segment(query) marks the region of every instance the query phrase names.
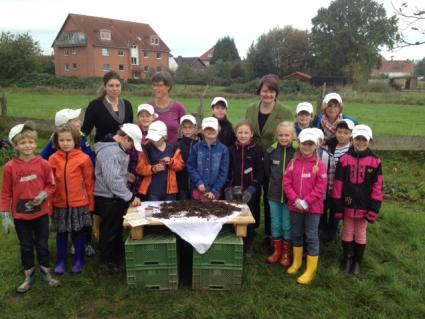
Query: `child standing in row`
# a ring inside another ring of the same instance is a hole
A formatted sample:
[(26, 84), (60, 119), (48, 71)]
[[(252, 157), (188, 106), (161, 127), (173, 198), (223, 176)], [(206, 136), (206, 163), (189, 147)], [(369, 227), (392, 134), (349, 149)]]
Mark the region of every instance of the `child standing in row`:
[(49, 235), (49, 219), (48, 215), (51, 210), (48, 200), (55, 190), (55, 183), (51, 167), (42, 157), (34, 155), (37, 145), (37, 133), (32, 123), (17, 124), (10, 130), (9, 139), (15, 149), (20, 153), (4, 165), (0, 210), (5, 225), (11, 226), (10, 215), (12, 214), (17, 235), (20, 243), (21, 259), (24, 270), (25, 278), (24, 282), (17, 288), (17, 292), (24, 293), (31, 289), (35, 279), (35, 266), (34, 249), (36, 250), (38, 262), (43, 279), (52, 287), (59, 287), (59, 282), (50, 275), (48, 239)]
[(203, 118), (202, 127), (203, 140), (197, 143), (193, 148), (186, 165), (192, 182), (195, 188), (192, 195), (195, 200), (207, 200), (220, 199), (222, 189), (228, 177), (229, 165), (229, 152), (226, 146), (218, 141), (219, 127), (218, 120), (213, 117)]
[(327, 182), (327, 177), (326, 168), (317, 155), (318, 140), (316, 135), (313, 130), (308, 128), (302, 130), (298, 138), (300, 145), (300, 154), (295, 156), (288, 165), (284, 179), (284, 187), (285, 193), (288, 198), (288, 205), (291, 213), (292, 227), (293, 253), (293, 262), (291, 266), (288, 270), (288, 274), (296, 274), (302, 265), (303, 247), (305, 241), (307, 248), (307, 266), (305, 272), (296, 281), (301, 284), (310, 284), (314, 279), (318, 267), (319, 246), (318, 225), (319, 227), (320, 216), (323, 212), (323, 201), (326, 190)]
[[(180, 130), (182, 137), (177, 141), (176, 147), (180, 149), (183, 159), (185, 163), (187, 162), (189, 157), (192, 152), (193, 147), (198, 141), (197, 133), (196, 118), (192, 115), (188, 115), (183, 116), (180, 120)], [(177, 172), (177, 178), (179, 189), (179, 194), (178, 199), (183, 200), (187, 200), (191, 199), (191, 192), (193, 187), (190, 182), (190, 178), (186, 166), (179, 172)]]
[(181, 171), (185, 165), (181, 155), (181, 150), (166, 142), (167, 136), (167, 128), (164, 122), (160, 121), (156, 121), (150, 125), (146, 139), (150, 142), (142, 148), (144, 151), (140, 154), (139, 163), (137, 167), (137, 172), (143, 176), (143, 180), (139, 189), (139, 193), (143, 195), (147, 195), (147, 199), (150, 201), (176, 200), (176, 196), (178, 192), (178, 187), (177, 183), (176, 172)]
[(56, 190), (52, 197), (52, 203), (54, 212), (52, 222), (52, 231), (57, 233), (56, 237), (57, 251), (57, 263), (54, 270), (55, 274), (61, 275), (67, 270), (66, 259), (68, 241), (68, 236), (70, 233), (75, 250), (75, 262), (71, 272), (76, 274), (81, 272), (84, 266), (85, 240), (84, 228), (87, 227), (91, 228), (92, 224), (90, 213), (94, 211), (94, 168), (89, 156), (84, 153), (80, 147), (81, 140), (79, 131), (67, 124), (64, 124), (56, 128), (53, 138), (53, 143), (58, 150), (49, 158), (49, 162), (52, 167), (56, 183)]
[(377, 220), (379, 211), (383, 200), (383, 178), (381, 160), (368, 148), (372, 139), (372, 130), (367, 125), (356, 125), (352, 131), (352, 142), (353, 146), (345, 155), (340, 158), (335, 174), (334, 186), (332, 195), (335, 200), (335, 209), (337, 218), (343, 217), (343, 233), (342, 237), (343, 257), (341, 263), (342, 270), (356, 275), (360, 275), (360, 269), (367, 240), (367, 227), (368, 223), (373, 223)]
[(235, 143), (236, 139), (236, 135), (231, 122), (227, 118), (228, 104), (227, 100), (223, 97), (215, 97), (212, 101), (211, 105), (212, 109), (213, 116), (218, 120), (219, 124), (219, 128), (218, 140), (227, 147), (231, 147)]
[(308, 102), (302, 102), (297, 105), (296, 110), (296, 120), (295, 127), (296, 133), (298, 136), (302, 129), (312, 127), (314, 113), (312, 104)]
[(252, 254), (253, 243), (255, 236), (255, 230), (259, 225), (260, 204), (261, 196), (261, 187), (264, 175), (263, 156), (263, 150), (253, 140), (253, 134), (254, 130), (251, 122), (247, 120), (243, 120), (237, 124), (235, 128), (237, 140), (235, 144), (229, 148), (230, 160), (229, 189), (226, 189), (225, 196), (226, 200), (233, 200), (233, 187), (239, 187), (242, 194), (242, 199), (249, 207), (256, 223), (248, 225), (247, 235), (246, 240), (244, 237), (246, 257), (250, 257)]
[(288, 164), (295, 154), (295, 150), (292, 145), (296, 137), (295, 130), (293, 123), (287, 121), (279, 124), (276, 129), (276, 142), (266, 151), (264, 163), (269, 180), (269, 191), (268, 195), (271, 214), (271, 230), (274, 253), (266, 259), (268, 263), (273, 264), (279, 263), (284, 267), (288, 267), (292, 264), (291, 221), (291, 217), (288, 209), (287, 198), (284, 191), (283, 180), (286, 168)]

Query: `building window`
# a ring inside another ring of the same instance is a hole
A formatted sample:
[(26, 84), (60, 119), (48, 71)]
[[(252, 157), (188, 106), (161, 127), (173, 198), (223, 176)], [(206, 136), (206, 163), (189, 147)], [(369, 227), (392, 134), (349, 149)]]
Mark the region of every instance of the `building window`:
[(134, 49), (138, 47), (137, 46), (136, 44), (132, 44), (131, 47), (132, 48)]
[(149, 51), (144, 51), (144, 58), (148, 58), (149, 56)]
[(64, 56), (68, 56), (69, 54), (69, 50), (70, 49), (66, 48), (64, 50)]
[(144, 66), (144, 72), (149, 72), (149, 67), (148, 66)]
[(157, 72), (160, 72), (162, 68), (160, 67), (162, 66), (157, 66), (156, 69)]
[(77, 63), (73, 63), (73, 69), (76, 70), (77, 68)]
[(111, 33), (107, 31), (101, 31), (100, 34), (100, 40), (105, 41), (111, 41)]
[(119, 71), (124, 71), (125, 69), (125, 68), (124, 64), (119, 64)]
[(134, 65), (138, 65), (137, 57), (131, 57), (131, 64)]
[(102, 48), (102, 56), (109, 56), (109, 49), (107, 48)]
[(110, 71), (110, 65), (108, 64), (103, 64), (103, 71), (107, 71), (105, 72)]
[(77, 53), (77, 49), (76, 48), (72, 48), (71, 50), (71, 54), (74, 55), (78, 54)]
[(135, 79), (139, 79), (140, 77), (140, 72), (136, 71), (134, 72), (132, 72), (132, 78)]
[(151, 36), (151, 45), (159, 45), (159, 38), (156, 36)]
[(162, 56), (161, 52), (157, 52), (156, 54), (156, 58), (159, 59), (163, 58), (162, 57)]
[(118, 56), (124, 56), (124, 50), (120, 49), (118, 49)]
[(70, 71), (70, 65), (69, 64), (65, 64), (65, 71), (68, 71), (66, 72)]

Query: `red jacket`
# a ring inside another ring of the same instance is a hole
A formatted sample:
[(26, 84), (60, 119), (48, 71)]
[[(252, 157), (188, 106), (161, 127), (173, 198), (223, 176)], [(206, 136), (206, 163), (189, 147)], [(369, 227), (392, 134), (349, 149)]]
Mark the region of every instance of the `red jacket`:
[(17, 157), (14, 158), (5, 164), (3, 174), (3, 180), (1, 198), (0, 211), (5, 212), (12, 212), (13, 218), (23, 220), (32, 220), (44, 215), (51, 213), (51, 208), (48, 200), (43, 201), (41, 205), (30, 209), (25, 206), (25, 203), (35, 198), (41, 191), (45, 191), (49, 198), (55, 190), (55, 183), (51, 167), (48, 162), (38, 155), (30, 161), (25, 161)]
[(295, 212), (300, 212), (295, 206), (295, 200), (300, 199), (306, 201), (309, 206), (307, 210), (308, 213), (323, 214), (323, 199), (326, 192), (327, 184), (327, 175), (326, 168), (322, 161), (314, 155), (308, 158), (302, 156), (296, 155), (287, 166), (284, 178), (284, 187), (285, 193), (288, 199), (288, 206), (290, 211)]
[(52, 198), (52, 206), (61, 208), (72, 207), (79, 207), (87, 205), (90, 212), (94, 212), (94, 168), (89, 156), (82, 152), (81, 149), (75, 149), (67, 153), (61, 150), (59, 150), (49, 157), (49, 162), (53, 170), (56, 182), (56, 190)]

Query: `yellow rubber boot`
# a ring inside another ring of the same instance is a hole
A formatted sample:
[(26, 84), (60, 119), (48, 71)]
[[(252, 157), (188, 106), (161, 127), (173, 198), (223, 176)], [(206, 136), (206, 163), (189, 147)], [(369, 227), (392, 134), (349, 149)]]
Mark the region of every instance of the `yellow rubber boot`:
[(293, 261), (292, 265), (288, 268), (288, 274), (293, 274), (297, 273), (300, 268), (301, 268), (302, 264), (303, 247), (302, 246), (300, 247), (293, 246)]
[(311, 283), (314, 279), (317, 271), (318, 263), (318, 256), (311, 256), (307, 255), (307, 266), (305, 272), (296, 281), (300, 284), (307, 285)]

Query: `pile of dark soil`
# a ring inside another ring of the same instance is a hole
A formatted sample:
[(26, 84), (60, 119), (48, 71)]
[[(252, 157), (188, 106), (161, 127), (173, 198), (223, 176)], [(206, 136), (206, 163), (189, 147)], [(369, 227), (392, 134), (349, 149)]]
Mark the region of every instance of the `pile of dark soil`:
[(184, 200), (180, 201), (165, 202), (161, 204), (161, 212), (153, 215), (153, 217), (167, 219), (171, 217), (199, 217), (203, 218), (216, 217), (224, 217), (230, 215), (236, 211), (242, 211), (239, 207), (219, 201), (201, 201)]

